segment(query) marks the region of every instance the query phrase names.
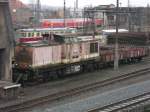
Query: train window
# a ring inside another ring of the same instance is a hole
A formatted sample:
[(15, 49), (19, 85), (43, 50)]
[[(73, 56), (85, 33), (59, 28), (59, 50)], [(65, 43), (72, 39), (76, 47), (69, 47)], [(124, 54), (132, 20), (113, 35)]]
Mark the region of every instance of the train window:
[(98, 43), (90, 43), (90, 53), (97, 53), (98, 51)]
[(26, 37), (26, 33), (21, 33), (22, 38), (23, 37)]
[(28, 33), (26, 31), (25, 36), (26, 37), (28, 37)]
[(31, 33), (28, 33), (28, 37), (31, 37)]
[(32, 37), (34, 37), (34, 32), (32, 32)]
[(40, 35), (39, 31), (38, 33), (37, 31), (36, 36), (39, 37)]
[(27, 33), (24, 33), (24, 37), (27, 37)]

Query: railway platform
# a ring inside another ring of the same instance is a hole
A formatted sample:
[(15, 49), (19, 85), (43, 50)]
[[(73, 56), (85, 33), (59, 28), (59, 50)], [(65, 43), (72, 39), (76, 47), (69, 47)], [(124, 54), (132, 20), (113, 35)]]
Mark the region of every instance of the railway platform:
[(19, 84), (15, 84), (10, 82), (4, 81), (0, 81), (0, 98), (4, 99), (8, 99), (17, 97), (19, 92), (19, 89), (21, 85)]

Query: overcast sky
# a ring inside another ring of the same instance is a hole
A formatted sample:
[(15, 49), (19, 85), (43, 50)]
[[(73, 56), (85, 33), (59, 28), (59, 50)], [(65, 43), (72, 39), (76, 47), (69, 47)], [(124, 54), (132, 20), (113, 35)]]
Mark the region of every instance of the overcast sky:
[[(94, 6), (99, 5), (112, 4), (116, 4), (116, 0), (78, 0), (79, 2), (79, 7), (89, 6), (90, 5)], [(63, 6), (63, 1), (65, 0), (41, 0), (41, 3), (44, 4), (52, 6)], [(150, 0), (130, 0), (130, 5), (133, 6), (147, 6), (148, 2), (150, 5)], [(66, 0), (66, 3), (67, 7), (73, 7), (74, 5), (74, 1), (76, 0)], [(121, 4), (121, 6), (127, 6), (127, 1), (129, 0), (119, 0)], [(21, 0), (26, 3), (27, 3), (35, 1), (36, 0)]]

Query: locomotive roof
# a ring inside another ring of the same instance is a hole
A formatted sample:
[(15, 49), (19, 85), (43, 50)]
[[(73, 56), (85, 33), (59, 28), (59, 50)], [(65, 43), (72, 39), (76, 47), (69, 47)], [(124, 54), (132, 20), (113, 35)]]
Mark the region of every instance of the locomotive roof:
[(54, 35), (55, 42), (56, 41), (62, 43), (69, 43), (82, 42), (87, 41), (98, 40), (102, 38), (99, 36), (94, 36), (96, 37), (90, 36), (80, 36), (70, 35), (72, 36), (68, 35)]
[(79, 42), (79, 39), (75, 36), (70, 35), (72, 36), (69, 35), (58, 35), (54, 34), (54, 40), (59, 43), (74, 43)]

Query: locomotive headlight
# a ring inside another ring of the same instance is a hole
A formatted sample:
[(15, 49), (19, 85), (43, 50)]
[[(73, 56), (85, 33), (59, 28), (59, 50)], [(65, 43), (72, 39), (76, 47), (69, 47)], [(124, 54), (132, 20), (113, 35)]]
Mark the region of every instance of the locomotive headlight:
[(18, 66), (17, 62), (15, 65), (16, 66)]

